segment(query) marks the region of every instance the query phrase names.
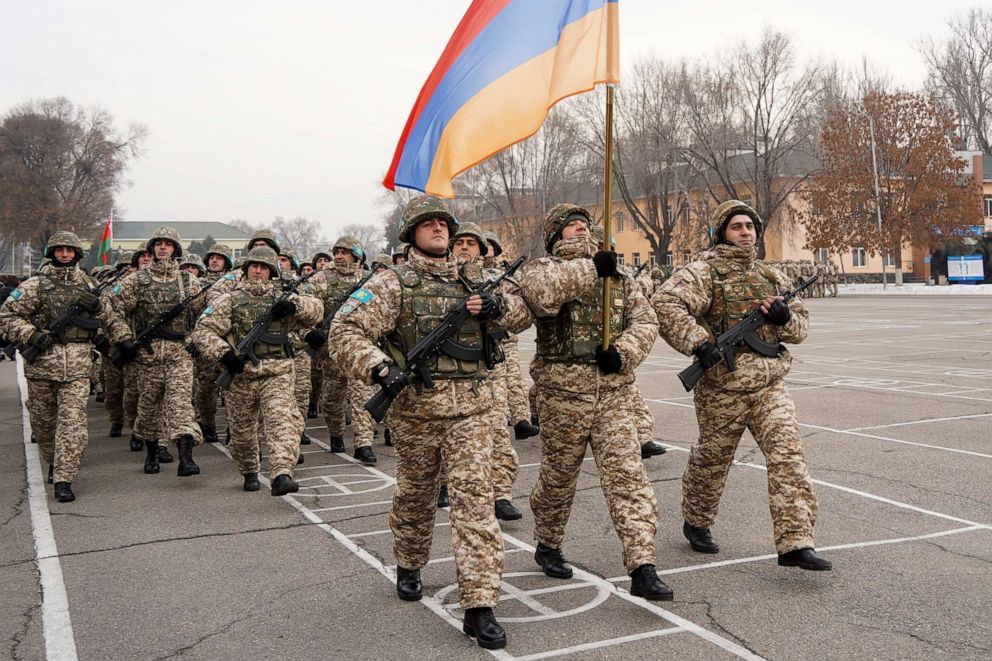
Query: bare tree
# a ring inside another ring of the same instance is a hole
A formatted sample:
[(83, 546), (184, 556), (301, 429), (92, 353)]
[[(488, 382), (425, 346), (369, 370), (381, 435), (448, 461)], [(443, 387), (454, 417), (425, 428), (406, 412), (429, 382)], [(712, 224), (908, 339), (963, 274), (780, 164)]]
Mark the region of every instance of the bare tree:
[(947, 42), (936, 42), (928, 40), (919, 46), (929, 68), (928, 88), (950, 103), (955, 109), (961, 123), (962, 132), (968, 139), (971, 146), (985, 153), (992, 153), (992, 9), (982, 9), (974, 8), (965, 15), (949, 21), (952, 36)]
[(374, 223), (351, 223), (342, 228), (341, 235), (350, 235), (356, 239), (370, 260), (377, 254), (381, 252), (385, 249), (386, 242), (383, 232), (383, 227)]
[(320, 223), (301, 217), (286, 219), (278, 215), (273, 222), (272, 228), (283, 245), (287, 245), (295, 249), (300, 258), (304, 259), (314, 253), (325, 244), (326, 240), (321, 231)]

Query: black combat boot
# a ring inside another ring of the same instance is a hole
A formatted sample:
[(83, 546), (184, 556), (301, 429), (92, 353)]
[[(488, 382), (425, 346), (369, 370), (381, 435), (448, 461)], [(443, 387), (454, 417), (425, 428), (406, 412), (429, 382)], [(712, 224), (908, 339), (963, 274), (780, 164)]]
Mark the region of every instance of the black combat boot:
[(693, 526), (687, 522), (683, 523), (683, 534), (689, 542), (692, 549), (697, 552), (711, 554), (719, 553), (719, 547), (713, 538), (709, 529)]
[(247, 492), (256, 492), (260, 490), (261, 485), (257, 473), (249, 473), (243, 475), (244, 482), (243, 485), (243, 490)]
[(345, 448), (344, 442), (342, 436), (330, 436), (330, 452), (335, 453), (345, 453)]
[(354, 453), (354, 458), (369, 466), (377, 464), (377, 458), (371, 446), (357, 447)]
[(479, 646), (486, 649), (503, 649), (507, 643), (505, 631), (495, 618), (492, 608), (483, 607), (481, 608), (469, 608), (465, 610), (463, 622), (463, 632), (476, 640)]
[(225, 443), (225, 445), (229, 445), (231, 440), (231, 431), (229, 425), (226, 430)]
[(312, 439), (307, 435), (305, 431), (301, 432), (300, 441), (300, 445), (308, 445), (312, 444)]
[(299, 491), (299, 486), (288, 474), (280, 474), (272, 481), (270, 491), (272, 496), (281, 496), (290, 493), (294, 493)]
[(641, 446), (641, 459), (647, 459), (653, 456), (662, 455), (668, 451), (664, 446), (652, 440), (649, 440)]
[(190, 434), (184, 434), (177, 439), (179, 462), (176, 474), (180, 477), (196, 475), (200, 474), (200, 468), (194, 463), (192, 455), (193, 446), (195, 445), (195, 440)]
[(396, 585), (397, 593), (400, 599), (406, 601), (419, 601), (423, 596), (420, 569), (409, 570), (397, 565), (397, 578)]
[(302, 451), (298, 456), (297, 465), (302, 465), (305, 461), (304, 454), (303, 456)]
[(522, 518), (522, 514), (508, 499), (499, 499), (495, 501), (495, 515), (498, 520), (511, 521), (519, 520)]
[(781, 566), (795, 566), (805, 570), (818, 571), (827, 571), (832, 570), (832, 563), (818, 554), (811, 548), (804, 548), (778, 555), (778, 564)]
[(662, 582), (658, 576), (654, 565), (646, 564), (640, 566), (631, 573), (631, 583), (630, 594), (640, 597), (650, 601), (673, 601), (673, 592), (669, 586)]
[(122, 422), (114, 422), (111, 426), (109, 432), (109, 437), (115, 438), (122, 436), (123, 424)]
[(318, 417), (318, 412), (316, 404), (311, 404), (308, 408), (306, 417), (309, 419), (314, 419)]
[(54, 478), (54, 472), (53, 465), (49, 465), (48, 469), (47, 480), (48, 484), (53, 484)]
[(446, 484), (440, 486), (437, 499), (437, 508), (447, 508), (450, 504), (449, 499), (448, 488)]
[(57, 501), (64, 503), (75, 501), (75, 496), (71, 488), (71, 483), (67, 482), (56, 482), (54, 485), (54, 494)]
[(546, 575), (553, 578), (566, 579), (571, 578), (573, 574), (572, 566), (564, 559), (561, 549), (552, 548), (539, 543), (535, 551), (534, 558)]
[(199, 424), (202, 434), (205, 443), (215, 443), (219, 441), (215, 425)]
[(392, 447), (393, 443), (391, 435), (391, 430), (388, 428), (384, 428), (384, 442), (387, 447)]
[(129, 443), (130, 451), (135, 452), (141, 451), (144, 447), (144, 441), (136, 436), (132, 433)]
[(102, 391), (96, 393), (95, 399), (95, 403), (103, 403), (105, 400), (105, 393)]
[(159, 463), (162, 464), (172, 463), (174, 460), (174, 458), (169, 451), (166, 443), (161, 443), (161, 441), (158, 445), (158, 453)]
[(158, 442), (150, 440), (145, 443), (146, 451), (146, 458), (144, 466), (144, 472), (147, 474), (151, 474), (158, 473), (160, 469), (158, 455)]
[(519, 420), (514, 427), (515, 440), (522, 440), (530, 437), (537, 436), (540, 432), (540, 428), (536, 425), (526, 420)]

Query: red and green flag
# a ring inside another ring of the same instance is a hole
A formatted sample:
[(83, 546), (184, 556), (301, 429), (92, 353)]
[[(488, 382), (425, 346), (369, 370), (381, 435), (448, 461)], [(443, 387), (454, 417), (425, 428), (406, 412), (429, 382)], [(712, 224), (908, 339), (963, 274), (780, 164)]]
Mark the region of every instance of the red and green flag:
[(107, 265), (113, 245), (113, 231), (112, 227), (113, 219), (112, 210), (106, 221), (102, 234), (97, 254), (97, 261), (103, 265)]

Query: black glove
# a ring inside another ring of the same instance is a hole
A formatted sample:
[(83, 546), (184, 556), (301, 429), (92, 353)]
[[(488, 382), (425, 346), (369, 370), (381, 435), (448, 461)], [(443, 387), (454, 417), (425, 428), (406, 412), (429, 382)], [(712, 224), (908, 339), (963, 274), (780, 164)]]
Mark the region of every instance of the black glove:
[(286, 299), (278, 302), (273, 306), (272, 310), (273, 318), (276, 319), (281, 319), (290, 316), (295, 315), (297, 311), (297, 306), (293, 301)]
[(700, 361), (704, 368), (708, 369), (719, 363), (723, 358), (715, 345), (708, 341), (706, 341), (692, 352)]
[(770, 323), (779, 326), (784, 326), (791, 320), (791, 312), (787, 305), (784, 301), (776, 299), (770, 307), (768, 313), (764, 315)]
[(115, 360), (110, 361), (116, 367), (122, 367), (136, 358), (138, 350), (138, 346), (133, 339), (129, 339), (122, 342), (116, 346), (120, 356)]
[[(395, 396), (409, 383), (409, 379), (402, 369), (394, 364), (387, 364), (384, 363), (373, 369), (372, 374), (373, 381), (381, 385), (383, 389), (390, 392)], [(385, 369), (385, 375), (381, 374)]]
[(99, 296), (88, 290), (81, 293), (77, 300), (81, 308), (93, 314), (98, 314), (101, 308)]
[(186, 346), (186, 350), (192, 358), (198, 358), (201, 354), (201, 353), (195, 344), (191, 343)]
[(53, 338), (49, 333), (40, 331), (35, 331), (29, 339), (29, 344), (37, 349), (41, 353), (43, 353), (51, 347), (53, 343)]
[(613, 374), (620, 371), (622, 364), (622, 359), (614, 344), (612, 344), (604, 351), (601, 345), (597, 346), (595, 352), (595, 356), (598, 367), (605, 374)]
[(502, 298), (491, 292), (484, 292), (479, 295), (482, 301), (482, 307), (478, 315), (478, 320), (494, 320), (502, 316), (503, 311)]
[(93, 339), (93, 343), (97, 351), (98, 351), (105, 356), (110, 346), (110, 342), (108, 337), (104, 334), (100, 334)]
[(617, 265), (618, 261), (617, 254), (613, 251), (604, 251), (600, 250), (592, 258), (595, 265), (598, 277), (603, 278), (617, 275)]
[(319, 350), (327, 341), (327, 335), (320, 330), (316, 329), (313, 329), (307, 333), (304, 339), (309, 346), (315, 351)]
[(233, 374), (241, 374), (244, 370), (245, 366), (245, 362), (234, 353), (233, 349), (229, 349), (223, 355), (220, 362)]

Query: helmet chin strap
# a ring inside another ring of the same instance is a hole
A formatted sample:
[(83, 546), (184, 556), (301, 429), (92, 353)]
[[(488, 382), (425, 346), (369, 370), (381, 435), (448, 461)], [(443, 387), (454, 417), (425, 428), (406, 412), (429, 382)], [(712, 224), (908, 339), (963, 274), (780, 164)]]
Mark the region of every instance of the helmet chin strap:
[(429, 257), (438, 259), (445, 258), (448, 253), (447, 249), (439, 253), (429, 251), (422, 248), (418, 245), (414, 245), (414, 248), (419, 252)]

